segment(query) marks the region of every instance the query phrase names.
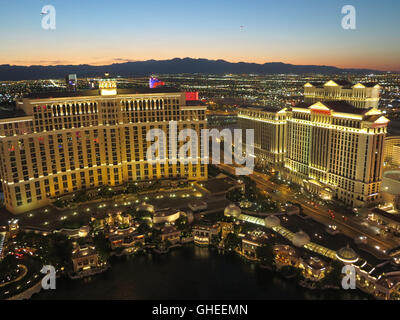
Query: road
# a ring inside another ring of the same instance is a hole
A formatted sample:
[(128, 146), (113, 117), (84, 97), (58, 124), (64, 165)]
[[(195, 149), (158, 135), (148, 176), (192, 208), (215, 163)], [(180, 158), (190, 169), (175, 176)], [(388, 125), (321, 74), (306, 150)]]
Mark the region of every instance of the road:
[[(361, 230), (365, 227), (361, 226), (356, 222), (350, 218), (345, 221), (338, 217), (333, 221), (326, 208), (317, 205), (313, 206), (308, 203), (306, 199), (298, 197), (292, 192), (285, 193), (284, 195), (276, 193), (280, 186), (270, 181), (268, 176), (262, 173), (254, 172), (248, 176), (256, 183), (260, 190), (268, 192), (268, 194), (273, 200), (281, 202), (286, 202), (290, 201), (294, 203), (298, 203), (302, 206), (304, 214), (308, 215), (320, 222), (326, 225), (332, 224), (336, 225), (339, 231), (348, 236), (354, 239), (361, 236), (367, 236), (368, 244), (379, 248), (385, 250), (398, 246), (400, 242), (393, 239), (382, 238), (381, 236), (374, 234), (368, 230)], [(235, 165), (218, 164), (217, 166), (226, 171), (232, 174), (235, 174)]]

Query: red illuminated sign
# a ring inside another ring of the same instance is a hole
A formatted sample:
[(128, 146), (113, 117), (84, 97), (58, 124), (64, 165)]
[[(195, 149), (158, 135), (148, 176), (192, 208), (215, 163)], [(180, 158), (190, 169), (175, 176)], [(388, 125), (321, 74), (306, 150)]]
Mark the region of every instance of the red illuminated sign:
[(153, 88), (155, 88), (159, 86), (163, 86), (166, 84), (164, 82), (160, 81), (159, 82), (155, 82), (153, 86)]
[(312, 109), (312, 113), (319, 114), (327, 115), (331, 115), (331, 110), (326, 110)]
[(199, 93), (197, 92), (187, 92), (185, 93), (186, 97), (186, 101), (200, 100), (199, 99)]
[(373, 124), (372, 125), (373, 128), (378, 128), (387, 127), (388, 123), (375, 123)]

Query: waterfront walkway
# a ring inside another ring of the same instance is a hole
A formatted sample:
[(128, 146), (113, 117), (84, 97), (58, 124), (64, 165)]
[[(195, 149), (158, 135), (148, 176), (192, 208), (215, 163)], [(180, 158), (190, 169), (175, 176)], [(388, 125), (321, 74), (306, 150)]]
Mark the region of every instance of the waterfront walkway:
[[(317, 244), (312, 242), (308, 242), (304, 247), (308, 250), (322, 255), (333, 260), (336, 260), (336, 252), (323, 246)], [(265, 220), (261, 218), (256, 217), (243, 214), (240, 214), (238, 219), (246, 222), (263, 226), (269, 229), (265, 224)], [(290, 241), (293, 239), (294, 233), (290, 231), (282, 226), (276, 226), (271, 229), (278, 233)]]

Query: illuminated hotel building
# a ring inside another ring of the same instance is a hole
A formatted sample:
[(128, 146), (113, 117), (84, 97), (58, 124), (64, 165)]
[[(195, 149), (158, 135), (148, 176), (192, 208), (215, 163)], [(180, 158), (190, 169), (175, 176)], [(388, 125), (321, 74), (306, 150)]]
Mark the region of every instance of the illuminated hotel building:
[[(197, 132), (206, 127), (206, 107), (198, 101), (186, 101), (186, 93), (163, 87), (155, 89), (117, 89), (115, 80), (107, 79), (99, 82), (99, 90), (75, 92), (32, 95), (17, 101), (17, 107), (23, 115), (0, 120), (0, 172), (6, 208), (13, 213), (20, 213), (47, 205), (51, 202), (52, 198), (86, 188), (91, 188), (103, 185), (113, 186), (132, 181), (177, 177), (198, 180), (207, 179), (207, 165), (200, 162), (184, 164), (178, 157), (176, 165), (169, 160), (164, 163), (151, 164), (147, 161), (146, 154), (148, 147), (155, 142), (146, 142), (147, 131), (154, 128), (162, 129), (166, 133), (167, 141), (165, 147), (168, 156), (169, 121), (177, 121), (177, 131), (187, 128), (193, 129)], [(176, 141), (178, 150), (183, 143)]]
[(325, 83), (306, 83), (304, 86), (304, 102), (308, 103), (312, 103), (320, 101), (326, 101), (341, 100), (349, 102), (357, 108), (368, 109), (373, 108), (377, 108), (379, 103), (380, 90), (381, 88), (377, 83), (361, 83), (353, 84), (345, 80), (337, 81), (331, 80)]
[(399, 153), (400, 145), (400, 136), (390, 136), (385, 138), (385, 147), (384, 156), (385, 162), (386, 162), (392, 165), (400, 165), (400, 156), (396, 155)]
[[(241, 129), (254, 129), (254, 150), (256, 158), (256, 163), (265, 164), (271, 164), (279, 166), (283, 166), (285, 153), (286, 125), (286, 117), (285, 110), (279, 110), (275, 108), (253, 106), (251, 107), (241, 107), (238, 111), (238, 124)], [(243, 150), (245, 150), (245, 146), (243, 146)]]
[(302, 103), (287, 110), (287, 151), (285, 159), (285, 167), (292, 179), (307, 186), (310, 191), (317, 193), (327, 198), (334, 196), (348, 205), (357, 207), (378, 201), (383, 171), (383, 148), (389, 120), (384, 117), (380, 111), (374, 108), (370, 109), (359, 109), (343, 101), (328, 101), (330, 102)]
[[(278, 111), (264, 111), (251, 108), (240, 108), (238, 116), (241, 129), (250, 128), (255, 128), (255, 148), (264, 150), (264, 154), (282, 153), (276, 160), (272, 157), (266, 158), (272, 163), (281, 164), (283, 157), (284, 175), (288, 178), (306, 187), (310, 191), (318, 194), (324, 199), (336, 198), (350, 206), (359, 207), (379, 201), (383, 170), (384, 144), (389, 120), (384, 117), (381, 111), (376, 108), (358, 108), (347, 102), (337, 100), (329, 101), (305, 102), (289, 108), (285, 108)], [(275, 139), (278, 128), (283, 133), (284, 139)], [(256, 152), (256, 158), (262, 152)], [(277, 142), (274, 146), (271, 141)]]

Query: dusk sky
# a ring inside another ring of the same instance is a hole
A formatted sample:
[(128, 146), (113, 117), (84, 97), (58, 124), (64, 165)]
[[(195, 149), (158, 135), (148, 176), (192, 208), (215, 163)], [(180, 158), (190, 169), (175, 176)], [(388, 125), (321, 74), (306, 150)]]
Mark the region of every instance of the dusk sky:
[[(197, 58), (222, 59), (233, 62), (282, 62), (296, 64), (331, 65), (341, 67), (368, 68), (383, 70), (400, 70), (400, 0), (281, 0), (277, 1), (245, 0), (209, 0), (193, 1), (189, 0), (149, 1), (121, 0), (45, 0), (0, 0), (0, 64), (30, 65), (35, 64), (108, 64), (114, 62), (192, 57)], [(357, 30), (346, 30), (341, 27), (341, 7), (348, 4), (355, 6), (357, 13)], [(56, 8), (56, 30), (44, 30), (41, 26), (41, 8), (49, 3)]]

